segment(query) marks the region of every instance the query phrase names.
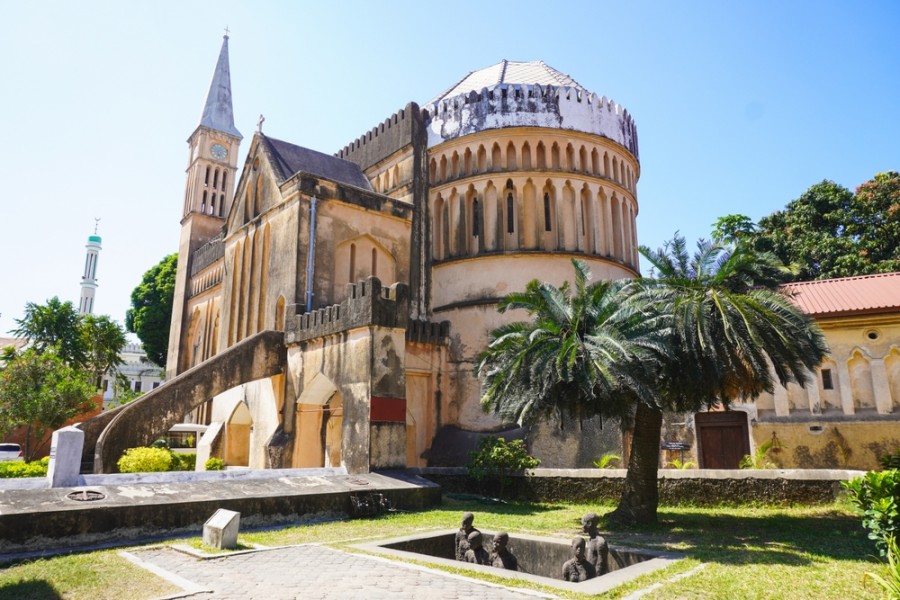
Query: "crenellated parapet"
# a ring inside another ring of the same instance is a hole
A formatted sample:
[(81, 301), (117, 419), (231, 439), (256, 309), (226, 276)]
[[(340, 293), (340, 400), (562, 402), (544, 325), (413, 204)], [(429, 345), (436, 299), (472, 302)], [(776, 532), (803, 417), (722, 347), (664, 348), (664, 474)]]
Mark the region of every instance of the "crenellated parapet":
[(406, 341), (420, 343), (437, 345), (448, 343), (450, 332), (450, 321), (435, 322), (419, 319), (409, 319), (408, 326), (406, 332)]
[(347, 299), (340, 303), (302, 314), (286, 315), (285, 343), (289, 344), (303, 342), (317, 337), (334, 334), (361, 327), (376, 326), (391, 328), (407, 328), (409, 308), (409, 289), (406, 284), (397, 283), (385, 288), (377, 277), (370, 277), (363, 281), (347, 285)]
[(422, 112), (416, 103), (410, 102), (404, 107), (337, 152), (334, 156), (356, 163), (364, 170), (394, 153), (412, 142), (417, 128), (422, 127)]
[(599, 96), (577, 87), (542, 85), (500, 84), (444, 99), (424, 107), (428, 134), (428, 146), (432, 147), (448, 140), (485, 130), (512, 127), (540, 127), (571, 130), (603, 136), (625, 147), (635, 158), (639, 158), (638, 139), (636, 125), (627, 110), (604, 96)]

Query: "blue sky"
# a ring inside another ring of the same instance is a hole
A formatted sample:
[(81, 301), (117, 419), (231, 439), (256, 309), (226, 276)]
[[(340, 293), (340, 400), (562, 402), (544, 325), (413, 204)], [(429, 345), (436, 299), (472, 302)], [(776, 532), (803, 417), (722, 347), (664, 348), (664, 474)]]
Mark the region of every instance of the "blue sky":
[(259, 114), (264, 113), (266, 134), (325, 152), (334, 152), (412, 100), (423, 103), (470, 72), (501, 60), (543, 60), (592, 91), (621, 103), (637, 120), (640, 154), (638, 241), (655, 248), (679, 230), (691, 240), (707, 235), (717, 216), (742, 212), (755, 220), (778, 209), (820, 180), (831, 179), (852, 189), (881, 171), (900, 169), (900, 34), (900, 3), (894, 1), (690, 2), (253, 2), (0, 2), (0, 170), (4, 257), (0, 265), (0, 336), (6, 335), (28, 301), (43, 302), (54, 295), (77, 303), (86, 240), (99, 216), (102, 240), (96, 310), (123, 323), (130, 293), (146, 270), (177, 248), (187, 160), (187, 138), (197, 125), (225, 25), (229, 27), (235, 119), (248, 147)]

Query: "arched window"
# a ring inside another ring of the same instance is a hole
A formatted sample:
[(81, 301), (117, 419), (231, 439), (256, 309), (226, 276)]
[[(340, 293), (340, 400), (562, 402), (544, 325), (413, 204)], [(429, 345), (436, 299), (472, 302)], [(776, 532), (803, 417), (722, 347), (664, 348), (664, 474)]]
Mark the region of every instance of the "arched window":
[(213, 184), (213, 189), (218, 189), (219, 169), (215, 169), (214, 173)]
[(225, 191), (226, 189), (226, 185), (227, 173), (228, 172), (223, 170), (222, 174), (221, 185), (221, 191)]
[(215, 215), (216, 213), (216, 195), (214, 192), (211, 196), (210, 206), (210, 210), (209, 214), (211, 215)]
[(223, 215), (224, 209), (225, 195), (221, 193), (220, 198), (218, 216), (222, 217)]
[(472, 153), (471, 148), (466, 148), (464, 153), (463, 162), (463, 170), (465, 175), (473, 174)]
[(513, 234), (515, 230), (514, 227), (515, 220), (514, 215), (514, 200), (511, 191), (507, 196), (506, 202), (507, 222), (507, 233)]
[(440, 161), (439, 180), (444, 182), (447, 178), (447, 161), (446, 156), (442, 155)]
[(551, 168), (558, 170), (561, 168), (560, 163), (560, 149), (557, 143), (554, 142), (551, 148)]
[(207, 200), (207, 191), (204, 190), (202, 197), (201, 207), (200, 211), (201, 213), (205, 213), (206, 212)]
[(433, 157), (430, 162), (429, 169), (429, 179), (432, 183), (436, 181), (437, 166), (436, 162)]
[(372, 247), (371, 254), (371, 270), (372, 276), (377, 276), (377, 249)]
[(541, 142), (539, 142), (536, 149), (537, 155), (536, 163), (538, 169), (543, 169), (547, 167), (546, 160), (546, 153), (544, 144)]
[(502, 161), (501, 155), (501, 151), (499, 146), (496, 142), (492, 147), (491, 167), (491, 171), (499, 171), (502, 167), (501, 163)]
[(531, 151), (529, 143), (525, 142), (522, 148), (522, 155), (521, 160), (523, 169), (530, 170), (532, 167), (531, 155)]
[(507, 170), (517, 170), (517, 162), (516, 151), (515, 147), (511, 141), (507, 147)]
[(210, 168), (208, 165), (205, 172), (204, 187), (208, 187), (209, 184)]
[(483, 145), (480, 145), (477, 152), (477, 172), (483, 173), (487, 171), (487, 162), (486, 151)]

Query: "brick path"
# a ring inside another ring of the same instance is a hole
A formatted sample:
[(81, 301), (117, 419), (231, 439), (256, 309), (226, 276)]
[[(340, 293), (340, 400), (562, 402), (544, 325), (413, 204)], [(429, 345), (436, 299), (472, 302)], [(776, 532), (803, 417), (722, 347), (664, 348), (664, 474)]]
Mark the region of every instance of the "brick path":
[(370, 556), (349, 553), (317, 545), (301, 545), (205, 559), (199, 559), (167, 547), (158, 547), (129, 552), (140, 560), (190, 582), (207, 591), (190, 594), (184, 597), (200, 599), (212, 598), (241, 600), (322, 599), (388, 599), (392, 600), (421, 598), (430, 600), (488, 598), (492, 600), (549, 597), (525, 590), (513, 590), (438, 571)]

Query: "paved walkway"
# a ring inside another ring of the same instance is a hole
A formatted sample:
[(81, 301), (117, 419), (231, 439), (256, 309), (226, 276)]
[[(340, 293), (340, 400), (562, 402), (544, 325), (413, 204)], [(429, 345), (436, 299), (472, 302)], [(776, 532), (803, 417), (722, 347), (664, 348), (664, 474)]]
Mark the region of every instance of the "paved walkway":
[(167, 547), (157, 547), (127, 552), (142, 564), (185, 589), (187, 598), (196, 599), (272, 600), (291, 599), (379, 599), (402, 600), (419, 598), (431, 600), (484, 598), (499, 599), (547, 598), (548, 596), (523, 590), (513, 590), (435, 570), (365, 555), (353, 554), (317, 545), (302, 545), (201, 559)]

